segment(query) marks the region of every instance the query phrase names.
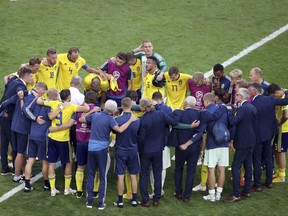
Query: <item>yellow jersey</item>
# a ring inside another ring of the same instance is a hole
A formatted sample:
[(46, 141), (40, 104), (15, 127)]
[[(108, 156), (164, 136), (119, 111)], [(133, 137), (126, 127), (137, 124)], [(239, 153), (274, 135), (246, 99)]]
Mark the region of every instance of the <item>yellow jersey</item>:
[(83, 80), (83, 86), (86, 91), (92, 90), (90, 86), (92, 81), (95, 77), (98, 77), (100, 81), (100, 85), (101, 91), (107, 91), (109, 88), (109, 81), (107, 80), (103, 80), (100, 76), (96, 74), (91, 73), (87, 75), (86, 75)]
[(142, 98), (145, 98), (152, 99), (152, 96), (154, 92), (159, 91), (162, 95), (163, 99), (165, 96), (165, 89), (163, 86), (162, 88), (156, 87), (152, 84), (152, 81), (154, 77), (156, 72), (158, 71), (156, 70), (155, 72), (151, 74), (149, 73), (146, 74), (144, 78), (144, 89), (142, 94)]
[(137, 57), (136, 62), (134, 65), (130, 65), (130, 66), (132, 73), (132, 85), (131, 89), (135, 91), (139, 90), (140, 88), (141, 90), (142, 84), (142, 66), (141, 59), (138, 59)]
[(38, 72), (38, 82), (44, 82), (47, 86), (48, 89), (52, 88), (56, 88), (56, 82), (59, 65), (59, 61), (57, 60), (56, 64), (51, 67), (49, 66), (45, 66), (43, 63), (43, 61), (41, 61), (40, 68)]
[(184, 101), (185, 101), (188, 84), (188, 80), (191, 79), (192, 76), (187, 74), (179, 73), (179, 77), (177, 80), (173, 81), (170, 79), (168, 72), (166, 72), (165, 71), (164, 76), (166, 80), (167, 95), (167, 99), (166, 104), (172, 108), (173, 109), (177, 109), (175, 108), (182, 109), (183, 109)]
[(57, 81), (56, 86), (59, 91), (63, 90), (64, 89), (69, 89), (71, 80), (73, 76), (78, 75), (79, 70), (85, 65), (86, 65), (86, 63), (85, 59), (79, 56), (76, 62), (71, 62), (68, 58), (67, 54), (59, 54), (57, 58), (59, 62), (59, 69)]
[[(70, 105), (64, 108), (63, 109), (57, 116), (57, 117), (52, 120), (51, 126), (54, 127), (60, 126), (63, 124), (68, 122), (71, 118), (74, 113), (76, 113), (78, 106), (79, 105), (71, 104)], [(64, 130), (53, 132), (51, 132), (47, 135), (52, 139), (61, 142), (69, 141), (70, 139), (70, 128)], [(53, 111), (57, 109), (62, 103), (59, 101), (44, 101), (44, 105), (47, 106), (51, 107), (52, 112)]]
[(26, 84), (27, 90), (30, 90), (35, 87), (35, 86), (38, 81), (38, 72), (32, 74), (33, 78), (33, 84)]
[[(276, 115), (278, 121), (280, 121), (281, 120), (283, 115), (283, 111), (288, 110), (288, 105), (283, 105), (285, 106), (277, 106), (277, 110)], [(281, 132), (283, 133), (287, 133), (288, 131), (288, 120), (284, 122), (281, 126)], [(285, 94), (283, 94), (282, 98), (285, 98)]]

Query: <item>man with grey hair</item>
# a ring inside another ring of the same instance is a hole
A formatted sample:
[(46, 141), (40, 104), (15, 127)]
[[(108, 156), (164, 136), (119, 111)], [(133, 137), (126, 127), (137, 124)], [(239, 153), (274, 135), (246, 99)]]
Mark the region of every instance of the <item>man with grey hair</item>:
[[(252, 104), (248, 102), (249, 96), (248, 90), (244, 88), (240, 88), (236, 94), (236, 99), (240, 106), (238, 109), (235, 117), (236, 131), (233, 144), (236, 151), (235, 152), (232, 164), (233, 190), (233, 195), (229, 198), (223, 202), (231, 203), (240, 200), (240, 194), (243, 197), (249, 198), (252, 195), (250, 195), (252, 183), (252, 157), (253, 149), (256, 144), (256, 128), (258, 127), (257, 120), (257, 110)], [(240, 193), (240, 187), (241, 169), (242, 165), (244, 165), (245, 173), (245, 184), (242, 192)]]
[(228, 93), (232, 96), (230, 97), (231, 99), (231, 103), (232, 107), (236, 109), (237, 108), (236, 95), (236, 82), (243, 79), (242, 74), (243, 76), (243, 72), (239, 69), (236, 69), (232, 70), (229, 74), (230, 79), (231, 77), (231, 83)]
[(86, 122), (91, 124), (91, 133), (88, 146), (88, 159), (87, 164), (88, 168), (87, 175), (87, 202), (86, 204), (87, 208), (92, 208), (93, 202), (93, 191), (95, 174), (97, 169), (99, 169), (100, 179), (98, 207), (99, 210), (103, 210), (106, 206), (105, 202), (105, 198), (107, 185), (107, 175), (110, 165), (110, 159), (108, 151), (109, 141), (110, 137), (110, 133), (112, 129), (117, 132), (121, 133), (126, 130), (131, 123), (138, 119), (132, 114), (127, 122), (119, 127), (112, 115), (116, 111), (117, 107), (117, 103), (112, 100), (107, 100), (103, 112), (94, 113), (90, 115), (83, 114), (79, 120), (81, 122)]
[(254, 68), (252, 68), (249, 73), (249, 78), (250, 82), (254, 82), (260, 84), (262, 87), (264, 91), (263, 94), (268, 96), (267, 89), (268, 91), (268, 87), (270, 83), (269, 83), (266, 81), (264, 81), (263, 74), (262, 70), (260, 68), (256, 67)]
[[(196, 129), (188, 129), (182, 130), (176, 129), (172, 129), (177, 137), (177, 143), (175, 149), (175, 171), (174, 175), (175, 185), (175, 192), (174, 196), (178, 199), (182, 199), (185, 203), (189, 200), (192, 192), (193, 183), (196, 170), (197, 164), (201, 149), (202, 136), (205, 130), (205, 124), (200, 124)], [(196, 99), (192, 96), (188, 96), (184, 102), (184, 110), (181, 115), (180, 122), (186, 124), (190, 124), (196, 120), (200, 120), (200, 111), (193, 108), (196, 106)], [(183, 168), (186, 161), (187, 165), (187, 170), (186, 185), (184, 191), (182, 189), (182, 184)]]
[(266, 177), (265, 186), (268, 188), (272, 188), (273, 167), (272, 158), (272, 152), (271, 143), (272, 137), (276, 134), (278, 129), (277, 124), (275, 113), (275, 107), (278, 105), (288, 105), (288, 98), (287, 93), (284, 99), (280, 99), (269, 96), (261, 95), (261, 84), (257, 83), (251, 83), (248, 88), (249, 93), (252, 100), (251, 104), (256, 107), (258, 114), (258, 125), (256, 133), (256, 146), (254, 147), (253, 154), (254, 180), (254, 186), (253, 190), (258, 192), (262, 192), (261, 177), (262, 173), (261, 166), (262, 161), (264, 161), (266, 168)]
[(84, 93), (83, 95), (80, 91), (82, 82), (82, 78), (79, 76), (73, 76), (70, 83), (70, 87), (69, 89), (71, 93), (71, 103), (73, 103), (77, 105), (82, 105), (84, 101)]

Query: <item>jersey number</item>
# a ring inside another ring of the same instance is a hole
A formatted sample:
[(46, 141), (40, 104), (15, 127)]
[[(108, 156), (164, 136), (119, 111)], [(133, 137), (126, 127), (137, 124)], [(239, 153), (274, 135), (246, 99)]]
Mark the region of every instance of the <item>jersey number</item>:
[(178, 91), (178, 86), (176, 85), (172, 85), (172, 91)]
[(57, 125), (55, 126), (61, 126), (62, 124), (62, 112), (61, 112), (57, 115), (56, 119), (60, 122), (55, 124)]
[(50, 72), (50, 77), (51, 79), (54, 78), (54, 72)]
[(73, 70), (74, 69), (70, 68), (69, 69), (70, 74), (72, 74)]

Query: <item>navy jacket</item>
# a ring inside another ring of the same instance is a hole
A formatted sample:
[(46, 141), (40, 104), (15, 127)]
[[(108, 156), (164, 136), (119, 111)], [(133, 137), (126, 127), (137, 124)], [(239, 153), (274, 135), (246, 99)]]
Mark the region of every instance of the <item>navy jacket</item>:
[(257, 142), (263, 142), (269, 139), (272, 139), (273, 136), (278, 133), (276, 125), (277, 125), (277, 122), (275, 112), (275, 107), (278, 105), (284, 105), (288, 104), (287, 93), (285, 99), (281, 99), (275, 98), (271, 96), (258, 95), (252, 102), (252, 106), (253, 104), (255, 106), (258, 113), (258, 125), (256, 134)]
[(140, 123), (139, 140), (138, 145), (139, 143), (139, 152), (142, 153), (151, 153), (158, 152), (163, 150), (165, 146), (167, 138), (164, 137), (167, 136), (166, 130), (166, 126), (170, 124), (170, 125), (174, 125), (178, 124), (179, 120), (180, 114), (179, 110), (175, 110), (177, 111), (174, 111), (172, 116), (168, 116), (168, 115), (161, 111), (157, 111), (147, 112), (141, 117), (140, 118)]
[(202, 141), (202, 137), (205, 130), (206, 124), (202, 123), (200, 115), (201, 115), (201, 111), (195, 110), (191, 108), (187, 108), (183, 111), (181, 111), (182, 113), (180, 119), (180, 123), (189, 124), (196, 120), (200, 120), (200, 124), (197, 128), (193, 129), (179, 129), (173, 128), (170, 134), (169, 139), (169, 145), (176, 147), (179, 147), (179, 145), (186, 143), (190, 138), (193, 143), (192, 146), (200, 145)]
[(233, 145), (235, 149), (240, 149), (253, 148), (256, 144), (256, 131), (258, 127), (258, 122), (257, 124), (258, 118), (257, 111), (255, 107), (251, 104), (249, 102), (245, 101), (238, 109), (235, 117), (236, 131), (234, 139)]

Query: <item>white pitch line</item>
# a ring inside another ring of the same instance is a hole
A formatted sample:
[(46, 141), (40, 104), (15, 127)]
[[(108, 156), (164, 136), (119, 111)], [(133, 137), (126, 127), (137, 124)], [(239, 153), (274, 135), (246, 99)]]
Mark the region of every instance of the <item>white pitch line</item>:
[[(0, 203), (4, 201), (20, 191), (22, 191), (25, 187), (25, 183), (23, 183), (14, 188), (9, 191), (0, 197)], [(31, 179), (31, 184), (35, 182), (41, 178), (43, 177), (42, 172), (39, 173), (35, 176), (32, 178)], [(59, 160), (56, 164), (56, 165), (55, 169), (59, 168), (61, 166), (61, 162)]]
[[(251, 52), (255, 50), (269, 41), (275, 38), (281, 34), (288, 30), (288, 24), (285, 25), (277, 30), (259, 41), (248, 47), (243, 50), (236, 55), (232, 57), (226, 61), (221, 64), (225, 67), (226, 67), (230, 65), (241, 58), (245, 56)], [(210, 77), (213, 73), (213, 69), (211, 69), (204, 74), (205, 77)]]

